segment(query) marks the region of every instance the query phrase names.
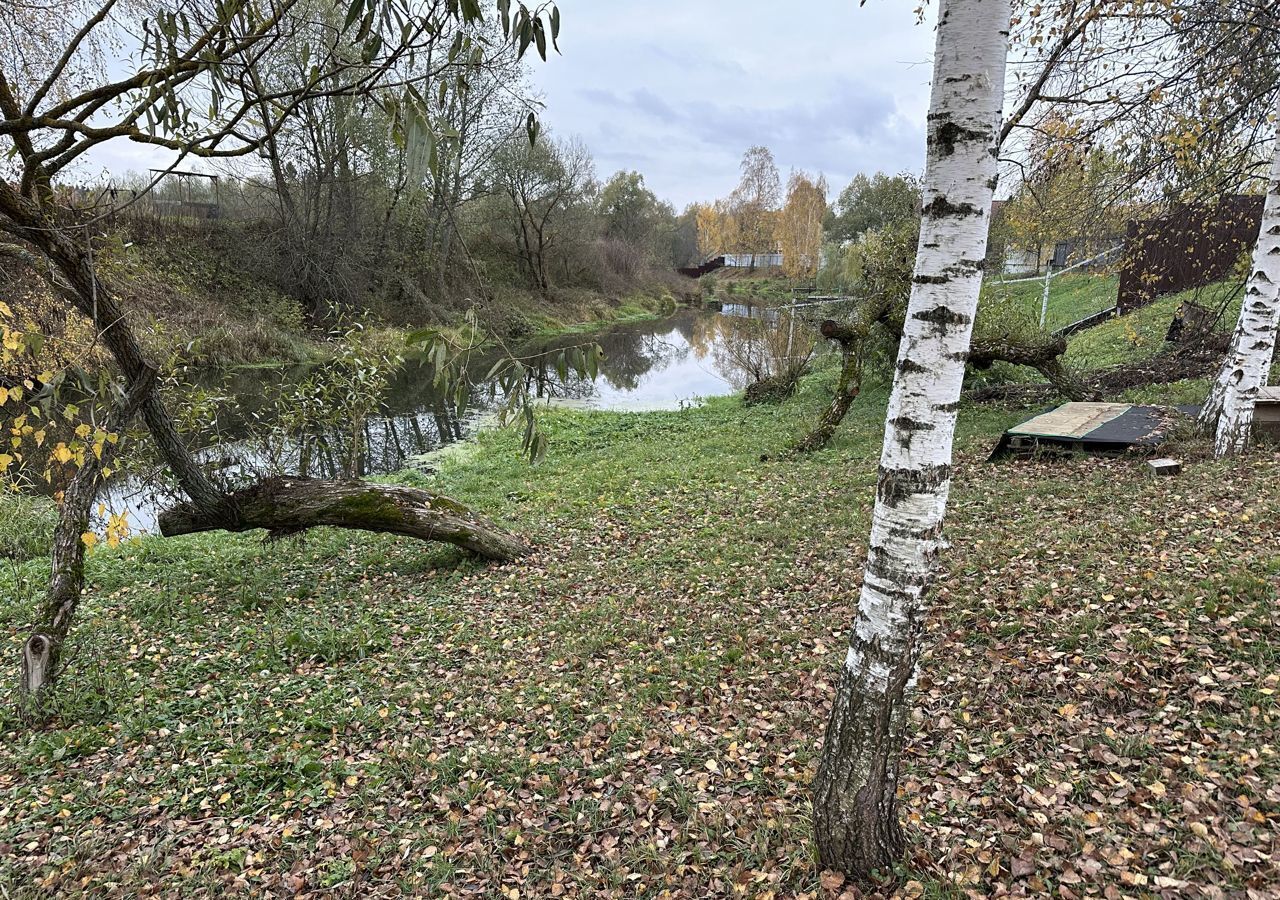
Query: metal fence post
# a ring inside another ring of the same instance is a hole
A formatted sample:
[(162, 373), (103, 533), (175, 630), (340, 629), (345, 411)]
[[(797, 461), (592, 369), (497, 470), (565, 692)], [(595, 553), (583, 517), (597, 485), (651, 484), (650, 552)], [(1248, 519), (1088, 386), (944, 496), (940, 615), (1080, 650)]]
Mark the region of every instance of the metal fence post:
[(1040, 326), (1043, 328), (1046, 322), (1052, 274), (1052, 262), (1046, 266), (1046, 274), (1044, 280), (1040, 321)]

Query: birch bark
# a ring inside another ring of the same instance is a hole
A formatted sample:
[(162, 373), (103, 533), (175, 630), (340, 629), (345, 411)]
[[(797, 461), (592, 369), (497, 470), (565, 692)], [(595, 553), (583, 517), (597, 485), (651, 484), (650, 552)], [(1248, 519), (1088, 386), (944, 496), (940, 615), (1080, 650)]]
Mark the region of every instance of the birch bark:
[(1215, 456), (1221, 457), (1243, 453), (1249, 446), (1255, 400), (1261, 388), (1266, 387), (1275, 349), (1276, 330), (1280, 317), (1280, 108), (1276, 109), (1277, 137), (1259, 233), (1253, 254), (1252, 269), (1237, 325), (1230, 347), (1201, 412), (1200, 425), (1215, 432)]
[(949, 489), (955, 418), (978, 300), (996, 170), (996, 154), (1008, 45), (1011, 0), (941, 0), (936, 40), (921, 231), (911, 294), (890, 398), (864, 582), (815, 783), (815, 836), (822, 865), (858, 878), (888, 869), (902, 853), (904, 841), (896, 810), (897, 775), (925, 612), (925, 598), (943, 542), (941, 530)]

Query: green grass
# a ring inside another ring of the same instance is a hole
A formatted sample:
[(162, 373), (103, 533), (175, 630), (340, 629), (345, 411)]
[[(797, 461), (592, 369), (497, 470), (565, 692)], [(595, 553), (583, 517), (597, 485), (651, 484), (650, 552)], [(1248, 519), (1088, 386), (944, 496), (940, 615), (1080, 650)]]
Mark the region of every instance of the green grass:
[(0, 560), (22, 562), (47, 556), (57, 515), (53, 502), (41, 498), (17, 493), (0, 482)]
[[(319, 529), (303, 539), (264, 544), (258, 535), (211, 534), (97, 550), (51, 722), (34, 730), (0, 711), (0, 880), (25, 896), (258, 895), (305, 890), (355, 896), (471, 892), (483, 896), (716, 896), (818, 893), (808, 796), (826, 713), (859, 587), (884, 411), (884, 388), (864, 392), (831, 448), (801, 459), (783, 453), (826, 401), (834, 373), (825, 367), (785, 404), (747, 408), (728, 397), (685, 411), (634, 414), (549, 411), (550, 455), (536, 468), (520, 461), (514, 432), (492, 432), (428, 483), (516, 527), (536, 543), (536, 555), (519, 565), (485, 566), (452, 549), (392, 537)], [(1203, 462), (1192, 452), (1179, 479), (1154, 481), (1136, 459), (983, 463), (998, 433), (1026, 410), (963, 407), (945, 573), (937, 585), (901, 787), (914, 861), (899, 873), (930, 897), (1048, 892), (1070, 869), (1091, 892), (1132, 892), (1133, 877), (1183, 879), (1233, 893), (1276, 890), (1276, 870), (1252, 854), (1271, 852), (1269, 787), (1279, 779), (1273, 613), (1280, 556), (1259, 529), (1280, 517), (1280, 456), (1265, 452), (1237, 465)], [(0, 568), (0, 617), (11, 661), (31, 611), (18, 580), (40, 581), (42, 562)], [(1009, 871), (1016, 857), (1032, 860), (1030, 874)]]
[(1184, 292), (1162, 296), (1150, 304), (1076, 335), (1071, 339), (1066, 358), (1069, 363), (1082, 368), (1094, 368), (1112, 365), (1153, 356), (1166, 346), (1164, 338), (1176, 310), (1183, 301), (1192, 301), (1214, 310), (1226, 303), (1221, 326), (1229, 331), (1234, 325), (1239, 314), (1242, 294), (1238, 282), (1224, 281)]
[[(1115, 306), (1119, 279), (1111, 274), (1068, 274), (1052, 278), (1050, 285), (1050, 295), (1046, 318), (1046, 329), (1053, 331), (1107, 308)], [(983, 283), (983, 299), (991, 300), (998, 297), (1025, 311), (1038, 323), (1043, 297), (1043, 279), (1013, 283), (1004, 283), (998, 280), (988, 279)]]

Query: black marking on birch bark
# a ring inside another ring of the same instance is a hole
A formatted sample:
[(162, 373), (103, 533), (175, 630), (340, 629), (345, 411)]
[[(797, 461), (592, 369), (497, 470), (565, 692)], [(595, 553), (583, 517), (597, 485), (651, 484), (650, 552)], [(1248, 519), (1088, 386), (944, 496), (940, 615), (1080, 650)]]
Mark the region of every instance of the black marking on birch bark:
[(933, 424), (913, 419), (907, 416), (899, 416), (890, 420), (890, 423), (900, 430), (908, 432), (916, 432), (933, 430), (935, 426)]
[(948, 402), (950, 403), (939, 404), (935, 404), (933, 408), (939, 412), (948, 413), (956, 412), (959, 406), (959, 402)]
[(905, 499), (918, 494), (935, 492), (938, 487), (950, 478), (951, 467), (948, 463), (916, 469), (898, 468), (899, 469), (885, 468), (881, 470), (877, 485), (877, 498), (888, 506), (896, 507)]
[(967, 362), (970, 355), (970, 350), (964, 350), (962, 351), (957, 351), (947, 354), (948, 358), (960, 362)]
[(962, 326), (971, 323), (971, 318), (967, 315), (951, 310), (944, 306), (936, 306), (930, 309), (914, 313), (913, 318), (919, 321), (928, 322), (937, 326), (942, 330), (955, 326)]
[(1277, 223), (1268, 228), (1265, 232), (1269, 235), (1280, 235), (1280, 223)]
[(916, 284), (936, 284), (940, 285), (950, 283), (951, 277), (944, 275), (922, 275), (913, 276), (912, 282)]
[(899, 361), (896, 368), (899, 373), (905, 373), (918, 374), (928, 372), (928, 368), (907, 357)]
[[(876, 581), (870, 588), (881, 596), (890, 597), (903, 601), (905, 605), (913, 604), (932, 576), (916, 575), (903, 571), (900, 565), (875, 560), (868, 558), (864, 572)], [(919, 588), (918, 592), (907, 589), (911, 587)], [(900, 587), (887, 587), (888, 584), (900, 585)]]
[(886, 532), (895, 537), (904, 537), (925, 540), (935, 540), (941, 535), (942, 527), (940, 523), (936, 525), (922, 528), (896, 525), (888, 527)]
[[(965, 128), (952, 120), (948, 114), (945, 120), (932, 129), (929, 135), (928, 142), (929, 146), (938, 148), (941, 156), (949, 156), (954, 154), (958, 143), (985, 140), (988, 136), (985, 130)], [(943, 118), (939, 115), (929, 115), (930, 119)]]
[(945, 196), (936, 197), (922, 208), (922, 215), (926, 218), (936, 219), (949, 217), (980, 216), (984, 213), (979, 207), (969, 203), (953, 204)]

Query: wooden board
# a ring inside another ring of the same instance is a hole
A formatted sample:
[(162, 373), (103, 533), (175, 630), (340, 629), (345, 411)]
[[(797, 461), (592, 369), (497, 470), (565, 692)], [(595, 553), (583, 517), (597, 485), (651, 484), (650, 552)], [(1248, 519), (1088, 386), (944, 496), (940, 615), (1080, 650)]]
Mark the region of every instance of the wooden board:
[(1151, 448), (1163, 443), (1171, 426), (1178, 420), (1198, 413), (1198, 407), (1142, 406), (1118, 403), (1091, 403), (1071, 402), (1044, 412), (1006, 431), (991, 455), (992, 460), (1011, 453), (1023, 453), (1052, 448), (1061, 450), (1108, 454), (1119, 454), (1136, 447)]
[(1051, 411), (1037, 416), (1008, 430), (1010, 434), (1046, 437), (1071, 438), (1083, 438), (1098, 427), (1123, 415), (1132, 408), (1130, 404), (1107, 403), (1069, 402)]
[(1280, 437), (1280, 386), (1269, 386), (1261, 389), (1255, 400), (1254, 422), (1258, 430)]

